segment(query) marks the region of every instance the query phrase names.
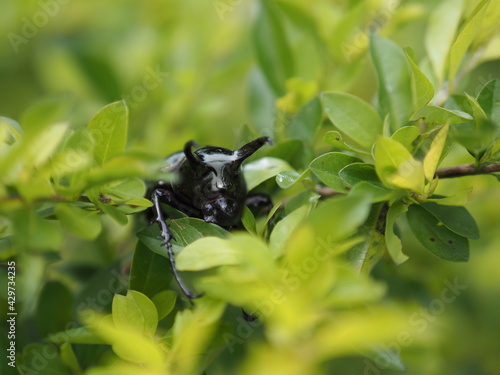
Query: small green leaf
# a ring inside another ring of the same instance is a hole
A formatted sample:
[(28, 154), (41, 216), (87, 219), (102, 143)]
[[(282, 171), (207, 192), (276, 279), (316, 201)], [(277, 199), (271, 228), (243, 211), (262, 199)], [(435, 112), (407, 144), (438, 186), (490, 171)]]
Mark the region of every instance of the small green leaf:
[(285, 212), (287, 215), (299, 208), (305, 205), (309, 205), (315, 207), (322, 196), (310, 190), (307, 190), (295, 196), (286, 203), (285, 208)]
[(400, 201), (397, 201), (389, 207), (386, 220), (385, 236), (387, 249), (394, 262), (399, 265), (407, 260), (408, 256), (402, 252), (402, 244), (400, 238), (395, 234), (394, 230), (394, 226), (397, 218), (408, 211), (408, 206)]
[(148, 297), (141, 293), (133, 290), (128, 290), (127, 295), (123, 296), (118, 294), (113, 298), (112, 307), (112, 314), (113, 322), (116, 328), (128, 330), (132, 329), (146, 336), (153, 337), (156, 331), (158, 322), (158, 314), (155, 305)]
[(425, 35), (425, 47), (432, 65), (434, 73), (439, 82), (443, 81), (444, 74), (449, 62), (448, 59), (448, 54), (454, 40), (456, 31), (460, 22), (464, 4), (464, 0), (447, 0), (439, 3), (430, 15), (428, 22), (428, 26)]
[(435, 202), (425, 202), (420, 205), (437, 218), (446, 227), (460, 236), (473, 239), (478, 239), (480, 236), (478, 227), (474, 219), (465, 207), (441, 205)]
[(358, 196), (358, 194), (329, 199), (319, 203), (315, 209), (311, 213), (306, 220), (307, 223), (311, 224), (318, 236), (323, 239), (328, 238), (329, 242), (334, 242), (342, 240), (348, 236), (353, 234), (360, 225), (364, 223), (371, 209), (371, 197), (367, 195)]
[(324, 142), (329, 144), (335, 148), (336, 148), (353, 152), (364, 155), (370, 155), (370, 153), (347, 143), (343, 138), (339, 132), (335, 131), (329, 131), (324, 135), (323, 140)]
[(293, 118), (286, 130), (287, 137), (301, 139), (307, 146), (313, 143), (315, 139), (316, 133), (321, 123), (322, 117), (322, 107), (319, 98), (316, 97), (303, 106), (300, 110)]
[(425, 106), (420, 109), (415, 113), (411, 116), (411, 121), (417, 121), (422, 118), (428, 125), (436, 125), (455, 124), (462, 123), (473, 120), (472, 116), (467, 113), (456, 110), (449, 110), (441, 107), (433, 106)]
[(454, 43), (451, 47), (449, 57), (449, 64), (448, 81), (453, 82), (464, 57), (474, 38), (481, 26), (481, 23), (485, 16), (490, 2), (490, 0), (482, 0), (477, 6), (469, 18), (461, 28)]
[(337, 152), (330, 152), (322, 155), (312, 161), (310, 165), (311, 171), (326, 185), (340, 192), (344, 192), (352, 187), (339, 176), (339, 171), (349, 164), (362, 162), (362, 160), (352, 156)]
[(247, 183), (247, 187), (248, 191), (252, 190), (255, 187), (261, 183), (277, 175), (281, 172), (285, 170), (293, 170), (293, 168), (285, 161), (281, 159), (270, 157), (265, 157), (244, 165), (243, 170), (244, 176)]
[(0, 129), (0, 134), (3, 134), (0, 138), (0, 143), (3, 142), (10, 145), (14, 144), (20, 138), (23, 131), (19, 123), (12, 119), (5, 117), (0, 116)]
[(380, 180), (375, 170), (375, 166), (373, 164), (361, 163), (351, 163), (339, 171), (339, 176), (350, 185), (354, 186), (361, 182), (366, 182), (371, 184), (375, 186), (383, 188), (384, 186)]
[(155, 305), (158, 312), (158, 320), (160, 320), (167, 316), (171, 312), (175, 306), (177, 296), (176, 292), (169, 290), (165, 290), (158, 293), (152, 297), (152, 301)]
[[(247, 260), (249, 256), (264, 256), (260, 254), (261, 250), (265, 252), (267, 257), (273, 256), (262, 241), (247, 234), (242, 233), (238, 235), (233, 235), (227, 239), (212, 237), (205, 237), (191, 243), (183, 249), (176, 259), (178, 269), (184, 271), (199, 271), (225, 265), (237, 265)], [(255, 254), (246, 254), (249, 252)]]
[(281, 96), (285, 94), (285, 85), (286, 79), (293, 76), (294, 68), (293, 56), (290, 49), (279, 10), (273, 2), (260, 1), (261, 9), (254, 26), (253, 37), (258, 62), (269, 84), (277, 95)]
[(413, 110), (411, 79), (411, 75), (405, 55), (400, 47), (390, 40), (379, 36), (373, 33), (370, 38), (370, 50), (372, 59), (377, 73), (379, 85), (379, 100), (382, 116), (389, 115), (389, 120), (390, 128), (393, 132), (407, 123)]
[(60, 356), (62, 361), (72, 370), (73, 374), (78, 375), (82, 374), (82, 370), (81, 369), (77, 358), (70, 343), (66, 342), (61, 345), (60, 350)]
[(125, 225), (129, 222), (127, 216), (116, 207), (111, 205), (99, 202), (98, 206), (104, 213), (108, 215), (119, 224), (121, 225)]
[[(171, 266), (169, 259), (152, 251), (141, 241), (139, 241), (136, 246), (132, 262), (132, 265), (130, 273), (130, 289), (132, 289), (142, 293), (151, 298), (162, 291), (168, 288), (172, 277)], [(162, 243), (158, 240), (156, 241)]]
[(291, 235), (295, 231), (298, 226), (304, 219), (310, 211), (310, 205), (306, 205), (298, 209), (297, 209), (283, 219), (278, 222), (271, 233), (269, 241), (269, 245), (275, 255), (277, 256), (282, 254)]
[(401, 195), (406, 195), (406, 193), (399, 191), (390, 190), (384, 187), (384, 188), (374, 185), (371, 182), (362, 181), (355, 185), (352, 189), (350, 193), (354, 195), (367, 196), (371, 198), (371, 202), (374, 203), (385, 201), (390, 201), (395, 199)]
[(416, 58), (413, 49), (410, 47), (406, 47), (404, 50), (407, 59), (410, 65), (412, 73), (412, 81), (411, 79), (412, 86), (413, 106), (414, 110), (418, 109), (427, 104), (431, 101), (434, 96), (434, 87), (431, 82), (420, 69), (416, 63)]
[(98, 216), (98, 212), (94, 211), (84, 210), (75, 206), (67, 204), (58, 204), (55, 209), (55, 213), (64, 228), (76, 236), (89, 241), (94, 239), (98, 236), (102, 229), (101, 222)]
[(12, 224), (15, 236), (14, 235), (15, 242), (19, 247), (23, 248), (41, 250), (60, 250), (63, 238), (59, 223), (52, 220), (43, 219), (33, 210), (23, 210), (12, 215)]
[(50, 97), (39, 100), (25, 111), (21, 117), (20, 122), (25, 133), (25, 136), (29, 135), (31, 136), (43, 133), (47, 127), (67, 120), (68, 102), (66, 99), (59, 97)]
[(430, 148), (425, 157), (423, 162), (424, 174), (428, 182), (429, 181), (433, 181), (435, 173), (440, 161), (447, 138), (448, 130), (449, 126), (445, 125), (435, 136), (431, 144)]
[(409, 224), (411, 229), (420, 243), (439, 258), (450, 261), (461, 262), (468, 261), (469, 257), (469, 246), (468, 239), (453, 232), (443, 225), (440, 222), (436, 217), (421, 206), (413, 204), (409, 208), (407, 215)]
[(244, 227), (247, 231), (253, 234), (257, 234), (256, 225), (256, 221), (254, 216), (251, 210), (246, 206), (245, 205), (243, 212), (243, 214), (241, 220)]
[(298, 172), (292, 171), (288, 171), (286, 170), (279, 173), (276, 177), (276, 181), (278, 185), (281, 189), (287, 189), (294, 185), (296, 183), (303, 180), (304, 179), (309, 175), (310, 171), (310, 169), (306, 169), (303, 173), (299, 174)]
[(483, 87), (478, 96), (477, 100), (479, 104), (484, 111), (488, 118), (492, 121), (498, 126), (500, 126), (500, 79), (496, 79), (489, 82)]
[(92, 118), (87, 127), (88, 131), (92, 137), (95, 145), (94, 154), (95, 159), (98, 164), (102, 165), (113, 156), (123, 152), (125, 149), (127, 139), (128, 117), (128, 109), (124, 100), (110, 104), (104, 107)]
[(461, 190), (449, 196), (444, 197), (438, 196), (433, 196), (427, 199), (427, 201), (436, 203), (440, 205), (457, 206), (462, 206), (466, 205), (469, 201), (469, 197), (473, 190), (472, 186)]
[(338, 92), (325, 92), (321, 95), (321, 99), (325, 112), (334, 125), (342, 132), (366, 149), (370, 149), (378, 136), (382, 134), (382, 130), (383, 124), (376, 110), (371, 105), (359, 98), (350, 94)]
[(385, 203), (378, 203), (373, 205), (369, 215), (366, 221), (359, 229), (356, 235), (362, 237), (363, 241), (359, 243), (347, 251), (345, 255), (347, 259), (357, 271), (368, 274), (383, 255), (385, 251), (385, 246), (384, 233), (383, 229), (385, 225), (386, 208), (383, 207), (387, 204)]
[[(167, 220), (167, 223), (175, 238), (172, 242), (174, 252), (179, 252), (187, 245), (196, 240), (204, 237), (213, 236), (223, 238), (228, 236), (229, 232), (214, 224), (208, 223), (203, 220), (189, 217), (172, 220)], [(145, 244), (150, 250), (168, 259), (167, 249), (162, 244), (162, 240), (158, 238), (160, 232), (157, 225), (152, 225), (137, 234), (139, 240)]]
[(104, 193), (112, 196), (119, 199), (125, 200), (137, 198), (142, 198), (146, 193), (146, 185), (141, 179), (137, 178), (131, 178), (113, 186), (107, 187), (104, 191)]
[(408, 150), (400, 143), (389, 138), (381, 137), (377, 142), (374, 149), (375, 167), (377, 174), (384, 185), (390, 188), (403, 189), (407, 189), (422, 194), (424, 189), (424, 173), (422, 163), (414, 159)]
[(391, 137), (394, 140), (400, 143), (408, 149), (408, 151), (413, 152), (414, 148), (415, 148), (414, 143), (420, 135), (419, 129), (415, 126), (406, 126), (397, 130)]

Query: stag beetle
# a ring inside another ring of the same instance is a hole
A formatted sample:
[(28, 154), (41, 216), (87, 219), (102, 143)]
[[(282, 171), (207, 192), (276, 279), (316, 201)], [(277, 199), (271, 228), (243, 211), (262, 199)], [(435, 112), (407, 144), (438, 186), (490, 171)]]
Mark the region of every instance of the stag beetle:
[(173, 274), (182, 292), (190, 299), (198, 298), (202, 295), (193, 293), (186, 285), (177, 271), (171, 242), (173, 235), (165, 221), (165, 215), (159, 204), (164, 203), (192, 217), (203, 219), (207, 222), (216, 224), (229, 230), (240, 222), (244, 207), (247, 202), (247, 191), (241, 168), (241, 163), (266, 143), (273, 143), (269, 137), (261, 137), (250, 142), (235, 151), (220, 147), (208, 146), (199, 149), (193, 152), (192, 147), (197, 144), (192, 141), (186, 142), (183, 151), (176, 153), (167, 158), (168, 167), (162, 170), (166, 172), (177, 172), (177, 180), (173, 182), (158, 181), (150, 191), (150, 198), (153, 204), (154, 214), (154, 219), (160, 227), (161, 231), (160, 237), (166, 247)]

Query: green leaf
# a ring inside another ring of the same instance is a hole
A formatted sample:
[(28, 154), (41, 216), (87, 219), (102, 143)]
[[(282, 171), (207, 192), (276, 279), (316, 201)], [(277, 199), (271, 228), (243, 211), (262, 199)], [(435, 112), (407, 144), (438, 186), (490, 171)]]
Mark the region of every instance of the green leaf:
[(439, 83), (443, 80), (444, 74), (449, 62), (448, 57), (449, 52), (455, 37), (455, 34), (460, 21), (464, 4), (464, 0), (446, 0), (439, 3), (430, 15), (428, 22), (428, 26), (425, 35), (425, 45), (427, 53), (432, 64), (433, 71)]
[(415, 148), (414, 143), (418, 138), (420, 134), (418, 127), (414, 126), (406, 126), (397, 130), (391, 137), (394, 140), (400, 143), (408, 149), (411, 153)]
[(15, 242), (19, 247), (23, 248), (41, 250), (60, 250), (63, 239), (59, 224), (54, 221), (43, 219), (35, 212), (32, 210), (25, 210), (14, 213), (12, 216), (12, 223), (15, 236), (14, 235)]
[[(132, 265), (130, 273), (130, 289), (132, 289), (142, 293), (151, 298), (162, 291), (168, 289), (172, 276), (171, 267), (169, 259), (150, 250), (143, 242), (139, 241), (136, 246), (132, 262)], [(161, 243), (159, 239), (157, 241)]]
[(198, 271), (224, 265), (235, 265), (241, 263), (241, 254), (231, 243), (220, 238), (214, 237), (205, 237), (193, 242), (185, 247), (182, 252), (178, 255), (176, 260), (177, 268), (182, 271)]
[(268, 82), (278, 96), (285, 95), (285, 85), (286, 79), (293, 76), (294, 68), (293, 56), (288, 43), (280, 13), (276, 6), (273, 2), (265, 1), (260, 1), (261, 9), (254, 26), (253, 37), (258, 62)]
[(315, 97), (304, 106), (300, 110), (292, 119), (289, 125), (285, 130), (288, 137), (300, 139), (307, 145), (311, 145), (315, 139), (316, 133), (321, 123), (322, 117), (322, 107), (319, 98)]
[(395, 263), (399, 265), (407, 260), (408, 256), (402, 252), (402, 244), (400, 238), (395, 234), (394, 230), (394, 226), (397, 218), (408, 211), (408, 205), (403, 203), (401, 201), (397, 201), (389, 207), (387, 214), (386, 223), (385, 234), (386, 244), (388, 252)]
[[(127, 322), (126, 315), (121, 316), (121, 314), (127, 312), (134, 318), (140, 318), (143, 314), (143, 309), (148, 319), (154, 315), (156, 309), (151, 301), (144, 296), (141, 298), (125, 300), (127, 297), (120, 296), (117, 305), (120, 313), (117, 317), (120, 326), (118, 328), (114, 322), (114, 316), (108, 315), (91, 319), (87, 318), (82, 320), (107, 343), (112, 346), (114, 353), (123, 360), (128, 362), (140, 364), (142, 368), (149, 369), (150, 373), (160, 372), (165, 363), (165, 355), (157, 343), (152, 337), (144, 335), (150, 331), (141, 332), (136, 329), (141, 328), (140, 322), (134, 321)], [(137, 297), (140, 293), (133, 293), (133, 298)], [(151, 325), (147, 329), (152, 330)], [(138, 301), (141, 305), (136, 305)], [(136, 327), (132, 325), (138, 323)], [(147, 301), (147, 303), (141, 303)]]
[(417, 64), (415, 54), (411, 47), (406, 47), (404, 50), (407, 59), (410, 65), (412, 74), (411, 87), (412, 85), (413, 106), (414, 110), (418, 109), (427, 104), (431, 101), (434, 96), (434, 87), (431, 82), (420, 69)]
[(114, 325), (117, 329), (134, 330), (146, 336), (153, 337), (156, 331), (158, 322), (158, 314), (155, 305), (148, 297), (141, 293), (133, 290), (128, 290), (126, 297), (118, 294), (113, 298), (112, 307), (112, 317)]
[(121, 225), (125, 225), (129, 222), (127, 216), (116, 207), (109, 204), (107, 204), (99, 202), (98, 206), (104, 213), (108, 215), (119, 224)]
[(490, 2), (490, 0), (482, 0), (477, 6), (467, 21), (461, 28), (450, 50), (449, 59), (449, 64), (448, 81), (453, 82), (464, 57), (474, 38), (481, 26), (481, 23), (485, 16)]
[(384, 229), (385, 223), (385, 217), (387, 212), (386, 203), (378, 203), (373, 205), (369, 215), (366, 221), (359, 229), (356, 235), (362, 237), (363, 241), (359, 243), (347, 251), (345, 255), (350, 264), (359, 272), (366, 273), (370, 273), (370, 272), (383, 255), (385, 251)]
[[(204, 220), (187, 217), (173, 220), (167, 220), (167, 223), (175, 238), (172, 242), (174, 252), (178, 252), (182, 250), (182, 248), (198, 239), (210, 236), (213, 236), (223, 238), (228, 236), (229, 232), (214, 224), (205, 222)], [(160, 232), (157, 225), (152, 225), (137, 234), (141, 242), (143, 242), (150, 250), (167, 258), (168, 256), (166, 248), (162, 245), (162, 241), (158, 237)]]
[(73, 295), (67, 286), (59, 281), (54, 280), (46, 283), (42, 288), (39, 297), (35, 317), (36, 326), (40, 335), (45, 336), (51, 333), (64, 330), (68, 321), (70, 322), (73, 305)]
[(377, 186), (369, 182), (361, 181), (352, 188), (351, 194), (358, 196), (358, 195), (370, 197), (372, 203), (375, 203), (385, 201), (389, 201), (393, 200), (402, 195), (406, 195), (406, 192), (396, 191), (390, 190), (384, 187), (384, 188)]
[(0, 134), (3, 134), (0, 138), (0, 143), (2, 142), (10, 145), (14, 144), (18, 140), (19, 140), (23, 131), (19, 123), (12, 119), (6, 117), (0, 116)]
[(329, 131), (324, 135), (323, 140), (326, 144), (327, 143), (336, 148), (353, 152), (364, 155), (370, 155), (370, 153), (362, 150), (358, 148), (347, 143), (343, 138), (339, 132), (335, 131)]
[(390, 130), (394, 131), (403, 126), (408, 122), (409, 118), (413, 111), (411, 79), (411, 75), (406, 58), (401, 48), (393, 42), (388, 39), (372, 34), (370, 38), (370, 50), (372, 59), (377, 73), (379, 85), (379, 100), (382, 116), (389, 115)]
[(413, 204), (409, 208), (407, 215), (409, 224), (411, 229), (420, 243), (439, 258), (450, 261), (461, 262), (468, 261), (469, 257), (469, 246), (468, 239), (453, 232), (443, 225), (440, 222), (436, 217), (421, 206)]
[[(225, 265), (237, 265), (245, 262), (248, 256), (264, 256), (260, 252), (265, 252), (269, 258), (273, 256), (261, 240), (247, 234), (242, 233), (237, 235), (233, 235), (227, 239), (212, 237), (207, 237), (201, 238), (185, 247), (176, 259), (178, 269), (182, 271), (199, 271)], [(252, 255), (247, 253), (255, 253)]]
[(472, 116), (467, 113), (456, 110), (449, 110), (441, 107), (433, 106), (425, 106), (420, 109), (415, 113), (411, 116), (411, 121), (417, 121), (422, 118), (428, 125), (436, 125), (455, 124), (462, 123), (473, 120)]
[(287, 215), (299, 208), (305, 205), (308, 205), (312, 207), (315, 207), (322, 196), (310, 190), (307, 190), (295, 196), (286, 203), (285, 208), (285, 212)]
[(480, 236), (478, 227), (474, 219), (465, 207), (441, 205), (435, 202), (425, 202), (420, 205), (437, 218), (442, 224), (455, 233), (463, 237), (474, 239), (478, 239)]
[(335, 152), (331, 152), (322, 155), (312, 161), (310, 165), (311, 171), (326, 185), (340, 192), (344, 192), (352, 187), (339, 176), (339, 171), (349, 164), (362, 162), (361, 159), (341, 153)]
[(367, 195), (358, 196), (358, 194), (329, 199), (319, 203), (315, 210), (313, 210), (306, 220), (314, 229), (317, 235), (321, 238), (327, 239), (331, 242), (336, 242), (341, 240), (354, 233), (359, 226), (364, 223), (369, 214), (371, 207), (371, 197)]
[(295, 231), (298, 226), (305, 218), (310, 210), (310, 205), (306, 205), (298, 209), (297, 209), (278, 222), (271, 233), (269, 241), (269, 245), (276, 257), (277, 256), (282, 255), (287, 243), (290, 238), (291, 234)]
[(258, 236), (262, 238), (266, 232), (266, 229), (267, 231), (269, 225), (268, 225), (270, 221), (274, 215), (282, 205), (282, 201), (277, 201), (267, 215), (265, 220), (261, 223), (261, 226), (259, 230), (258, 228)]
[(350, 185), (354, 186), (361, 182), (365, 182), (373, 185), (379, 187), (383, 188), (384, 186), (378, 177), (373, 164), (361, 163), (353, 163), (348, 165), (339, 171), (339, 176)]
[(438, 196), (433, 196), (427, 199), (427, 201), (436, 203), (440, 205), (458, 206), (462, 206), (466, 205), (469, 201), (469, 197), (473, 190), (472, 185), (455, 193), (449, 196), (444, 197)]
[(374, 149), (375, 167), (377, 174), (384, 185), (390, 188), (401, 189), (407, 189), (422, 194), (424, 189), (424, 173), (422, 163), (414, 159), (408, 150), (400, 143), (389, 138), (382, 137), (378, 140)]
[(95, 159), (98, 164), (102, 165), (113, 156), (123, 152), (126, 146), (128, 122), (128, 110), (125, 101), (119, 101), (110, 104), (104, 107), (92, 118), (87, 127), (88, 131), (92, 137), (95, 145), (94, 154)]
[(38, 101), (26, 110), (21, 117), (20, 122), (26, 135), (32, 136), (44, 132), (47, 127), (67, 120), (68, 105), (68, 101), (63, 98), (57, 97), (51, 97), (49, 98), (44, 98)]
[(146, 192), (146, 187), (145, 182), (138, 178), (130, 178), (120, 183), (110, 187), (108, 187), (103, 191), (107, 194), (119, 199), (126, 200), (137, 198), (141, 198), (145, 196)]
[(75, 206), (67, 204), (58, 204), (55, 209), (55, 213), (64, 228), (76, 236), (89, 241), (94, 239), (98, 236), (102, 229), (101, 222), (98, 216), (98, 211), (93, 211), (85, 210)]
[[(64, 375), (68, 374), (68, 368), (57, 354), (57, 352), (53, 345), (34, 343), (26, 345), (23, 349), (22, 354), (18, 354), (16, 361), (16, 369), (14, 373), (6, 373), (9, 374), (34, 375), (34, 374), (47, 375)], [(50, 353), (50, 355), (41, 356), (43, 355), (40, 353)], [(43, 366), (39, 365), (43, 362)], [(33, 371), (34, 367), (37, 371)], [(35, 363), (37, 367), (34, 366)]]
[(249, 232), (253, 234), (257, 233), (256, 225), (256, 221), (254, 216), (251, 210), (246, 206), (245, 206), (243, 211), (243, 215), (242, 216), (241, 221), (245, 229)]
[(26, 136), (23, 140), (23, 158), (26, 164), (36, 166), (34, 167), (40, 166), (51, 158), (59, 145), (63, 140), (68, 128), (67, 123), (58, 123), (49, 126), (41, 133), (34, 136)]
[(435, 136), (432, 142), (429, 150), (425, 156), (423, 162), (424, 174), (428, 182), (429, 181), (433, 181), (435, 173), (440, 161), (447, 138), (448, 130), (449, 126), (445, 125)]
[(310, 169), (306, 169), (303, 173), (299, 174), (298, 172), (285, 170), (276, 175), (276, 181), (278, 185), (281, 189), (287, 189), (294, 185), (296, 183), (303, 180), (309, 175), (310, 171)]
[(500, 79), (494, 79), (486, 84), (481, 90), (478, 96), (477, 101), (489, 119), (495, 123), (500, 126)]
[(158, 293), (152, 297), (152, 301), (155, 305), (158, 312), (158, 320), (160, 320), (167, 316), (174, 308), (176, 303), (177, 293), (173, 291), (169, 290), (165, 290)]
[(281, 172), (285, 170), (293, 170), (293, 168), (285, 161), (281, 159), (270, 157), (265, 157), (244, 165), (243, 170), (244, 176), (247, 183), (247, 187), (248, 191), (252, 190), (255, 187), (261, 183), (277, 175)]
[(73, 374), (78, 375), (82, 374), (82, 371), (75, 353), (70, 343), (65, 342), (61, 345), (60, 350), (60, 356), (62, 361), (72, 370)]
[(382, 134), (382, 130), (383, 124), (377, 112), (371, 105), (359, 98), (350, 94), (338, 92), (325, 92), (321, 94), (321, 99), (325, 112), (334, 125), (342, 132), (365, 148), (370, 149), (378, 136)]

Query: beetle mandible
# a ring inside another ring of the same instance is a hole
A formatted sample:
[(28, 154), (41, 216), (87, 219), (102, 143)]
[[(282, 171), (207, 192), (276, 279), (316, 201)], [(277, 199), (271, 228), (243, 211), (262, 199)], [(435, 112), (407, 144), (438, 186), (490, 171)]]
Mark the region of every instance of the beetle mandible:
[(192, 147), (196, 144), (192, 140), (186, 143), (183, 150), (170, 156), (167, 160), (170, 166), (163, 171), (177, 173), (177, 179), (173, 182), (158, 181), (152, 189), (150, 197), (153, 204), (154, 214), (154, 219), (160, 227), (161, 231), (160, 237), (166, 247), (173, 274), (181, 290), (188, 298), (193, 299), (200, 297), (201, 295), (193, 293), (185, 284), (176, 268), (174, 255), (171, 242), (173, 235), (165, 221), (165, 215), (161, 208), (160, 203), (164, 203), (192, 217), (201, 218), (207, 222), (216, 224), (227, 229), (231, 229), (240, 222), (247, 196), (247, 191), (241, 168), (242, 162), (267, 143), (273, 143), (270, 137), (261, 137), (244, 145), (238, 150), (230, 150), (225, 148), (210, 146), (203, 147), (193, 152)]

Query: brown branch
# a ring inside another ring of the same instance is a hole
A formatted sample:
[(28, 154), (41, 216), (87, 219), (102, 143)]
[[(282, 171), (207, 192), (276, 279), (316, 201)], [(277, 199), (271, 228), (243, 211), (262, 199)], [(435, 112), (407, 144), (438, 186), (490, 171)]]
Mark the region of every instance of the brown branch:
[(473, 164), (467, 164), (448, 167), (441, 168), (436, 171), (436, 176), (442, 179), (445, 178), (452, 178), (465, 176), (485, 174), (488, 174), (496, 172), (500, 172), (500, 162), (495, 163), (491, 164), (481, 167), (477, 167)]

